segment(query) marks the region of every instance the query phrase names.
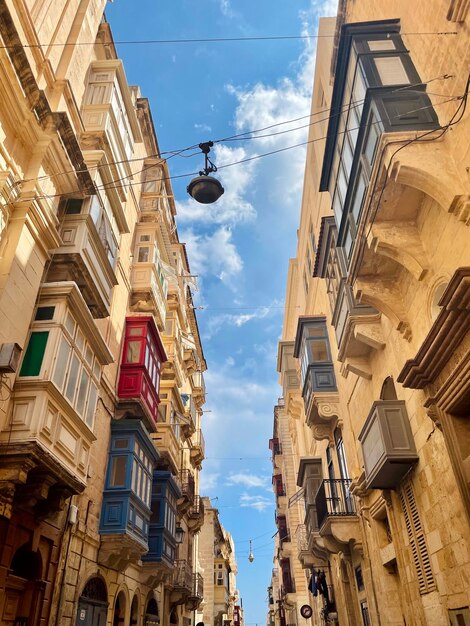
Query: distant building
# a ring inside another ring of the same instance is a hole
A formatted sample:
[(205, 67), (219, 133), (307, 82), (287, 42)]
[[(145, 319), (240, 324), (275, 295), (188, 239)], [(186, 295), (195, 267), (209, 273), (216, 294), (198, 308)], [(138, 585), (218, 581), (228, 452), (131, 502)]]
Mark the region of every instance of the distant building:
[(203, 373), (206, 367), (191, 295), (188, 259), (175, 225), (175, 206), (167, 167), (160, 154), (148, 101), (127, 82), (123, 64), (117, 56), (109, 25), (103, 17), (106, 1), (29, 3), (22, 6), (0, 0), (0, 443), (0, 624), (34, 626), (173, 625), (188, 626), (203, 598), (203, 581), (198, 565), (198, 532), (205, 520), (198, 475), (205, 452), (200, 420), (205, 397)]
[(236, 586), (236, 580), (237, 568), (234, 543), (232, 537), (224, 528), (219, 519), (218, 510), (212, 506), (209, 498), (202, 498), (204, 505), (204, 523), (199, 536), (199, 563), (204, 576), (204, 600), (199, 612), (198, 621), (204, 622), (205, 626), (244, 626), (243, 611)]
[[(453, 625), (470, 624), (470, 445), (470, 316), (469, 151), (470, 121), (467, 99), (470, 48), (468, 2), (432, 1), (423, 5), (401, 1), (368, 3), (340, 0), (338, 18), (320, 21), (302, 206), (296, 256), (289, 264), (284, 325), (278, 363), (283, 396), (275, 408), (272, 450), (278, 536), (267, 623), (272, 625), (329, 623), (344, 626)], [(306, 621), (299, 611), (303, 602), (314, 611)]]

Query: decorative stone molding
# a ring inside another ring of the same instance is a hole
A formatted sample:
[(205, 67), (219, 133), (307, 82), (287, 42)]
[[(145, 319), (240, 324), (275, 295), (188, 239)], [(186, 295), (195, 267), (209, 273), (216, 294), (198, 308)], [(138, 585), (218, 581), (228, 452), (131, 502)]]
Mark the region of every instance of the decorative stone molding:
[(287, 411), (290, 417), (294, 419), (300, 419), (304, 408), (303, 402), (299, 396), (290, 395), (288, 401), (287, 407)]
[(397, 380), (406, 387), (417, 389), (422, 389), (434, 381), (451, 358), (455, 356), (458, 347), (470, 328), (470, 266), (457, 269), (438, 304), (443, 307), (414, 359), (408, 360), (399, 375)]
[(327, 422), (336, 421), (339, 419), (340, 413), (339, 394), (336, 392), (315, 392), (311, 394), (310, 402), (307, 411), (307, 426), (317, 425), (323, 425)]

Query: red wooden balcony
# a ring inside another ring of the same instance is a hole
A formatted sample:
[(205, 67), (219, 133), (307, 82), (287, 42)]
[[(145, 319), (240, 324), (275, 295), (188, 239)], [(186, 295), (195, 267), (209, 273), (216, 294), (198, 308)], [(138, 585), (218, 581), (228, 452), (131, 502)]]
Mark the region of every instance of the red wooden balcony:
[(152, 316), (127, 317), (124, 341), (124, 346), (121, 364), (118, 387), (118, 394), (120, 405), (124, 405), (128, 413), (133, 413), (133, 404), (137, 405), (142, 411), (141, 417), (146, 418), (147, 425), (152, 431), (156, 431), (157, 413), (158, 405), (160, 401), (159, 396), (160, 379), (162, 362), (166, 360), (165, 352)]

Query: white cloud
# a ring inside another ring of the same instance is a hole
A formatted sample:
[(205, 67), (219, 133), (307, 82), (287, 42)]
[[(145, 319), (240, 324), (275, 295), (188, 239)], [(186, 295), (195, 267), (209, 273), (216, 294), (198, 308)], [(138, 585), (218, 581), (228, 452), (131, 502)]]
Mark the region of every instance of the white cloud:
[[(210, 318), (205, 326), (204, 339), (208, 339), (214, 336), (226, 325), (234, 326), (239, 328), (252, 321), (263, 319), (270, 315), (282, 314), (283, 309), (279, 305), (279, 300), (275, 299), (271, 305), (258, 307), (249, 313), (230, 314), (226, 313), (215, 315)], [(256, 344), (255, 348), (260, 353), (268, 351), (259, 344)], [(206, 309), (210, 314), (210, 306)]]
[(245, 508), (253, 508), (258, 511), (261, 512), (268, 508), (272, 508), (273, 504), (273, 500), (263, 496), (257, 495), (251, 496), (247, 494), (242, 494), (240, 501), (240, 507)]
[(185, 231), (181, 231), (180, 240), (185, 242), (188, 250), (188, 255), (190, 259), (192, 273), (203, 276), (209, 274), (215, 275), (223, 282), (228, 283), (236, 275), (241, 272), (243, 266), (243, 262), (232, 240), (232, 234), (230, 228), (226, 226), (222, 226), (211, 234), (197, 234), (191, 228)]
[(220, 475), (219, 473), (211, 473), (207, 471), (203, 470), (200, 475), (200, 491), (203, 495), (209, 491), (216, 489), (218, 484), (218, 480)]
[(228, 478), (226, 484), (227, 486), (242, 485), (248, 488), (258, 488), (260, 487), (265, 488), (269, 486), (269, 482), (266, 476), (261, 476), (244, 472), (240, 472), (238, 473), (232, 473)]
[(210, 125), (204, 123), (200, 124), (199, 123), (195, 123), (194, 126), (195, 129), (199, 131), (207, 132), (211, 132), (212, 130), (211, 126), (208, 126)]

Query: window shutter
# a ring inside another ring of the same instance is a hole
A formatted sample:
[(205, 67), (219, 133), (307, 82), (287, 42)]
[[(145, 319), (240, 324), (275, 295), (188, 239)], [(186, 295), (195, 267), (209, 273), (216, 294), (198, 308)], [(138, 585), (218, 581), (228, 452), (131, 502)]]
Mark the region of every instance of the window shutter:
[(411, 481), (402, 488), (400, 493), (400, 497), (405, 519), (406, 527), (418, 580), (420, 594), (428, 593), (436, 588), (435, 583), (423, 528), (421, 524), (418, 508), (415, 499)]

